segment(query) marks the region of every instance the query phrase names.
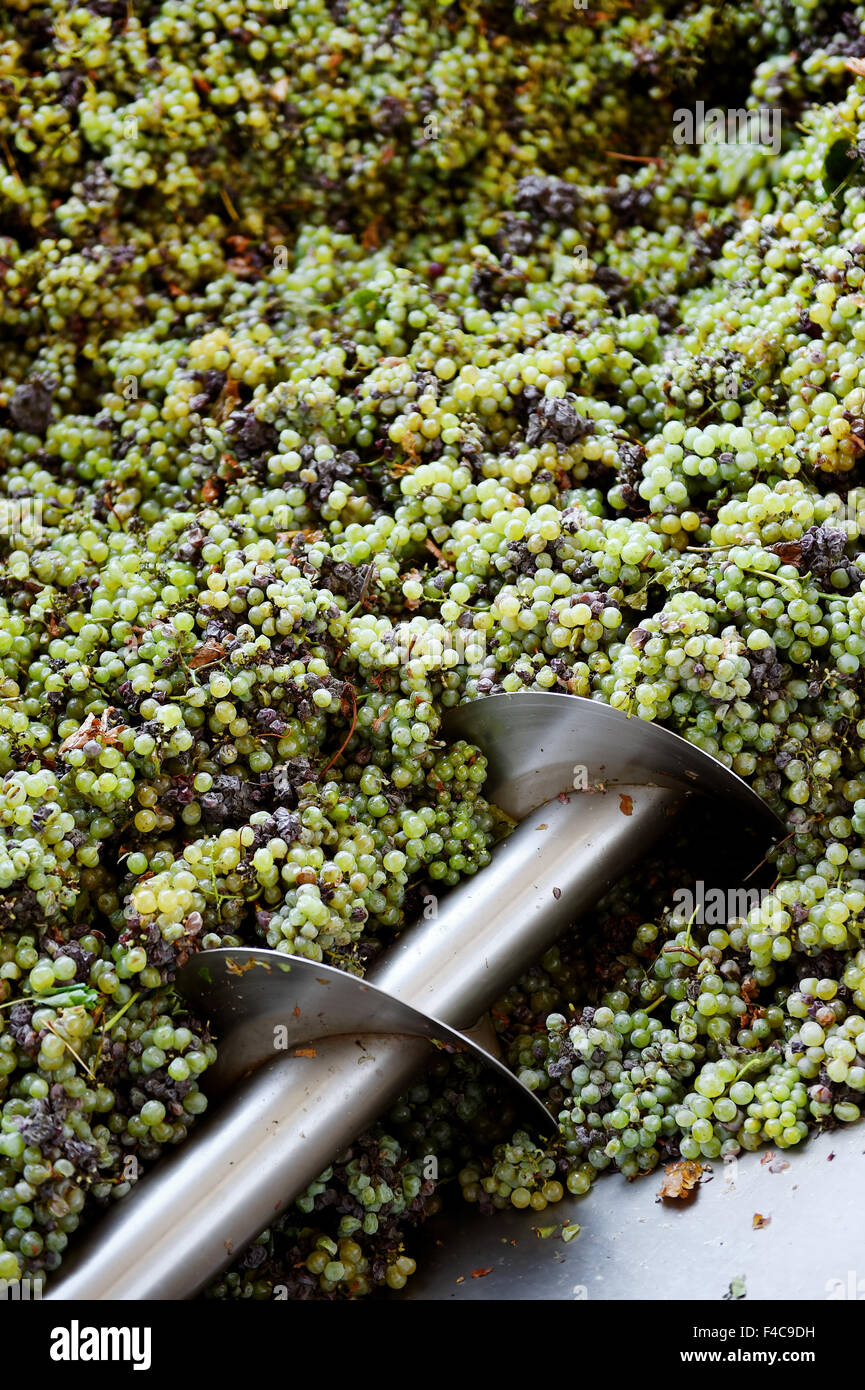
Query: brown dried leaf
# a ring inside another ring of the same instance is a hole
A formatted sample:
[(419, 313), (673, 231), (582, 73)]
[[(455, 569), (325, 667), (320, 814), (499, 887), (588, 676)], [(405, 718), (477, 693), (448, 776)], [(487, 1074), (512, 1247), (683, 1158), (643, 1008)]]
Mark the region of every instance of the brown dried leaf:
[(702, 1165), (698, 1162), (687, 1160), (681, 1160), (666, 1166), (665, 1175), (657, 1196), (667, 1199), (679, 1199), (686, 1198), (699, 1181), (703, 1171)]
[(223, 484), (222, 480), (216, 475), (213, 475), (206, 479), (202, 487), (202, 497), (205, 502), (210, 503), (218, 501), (222, 494)]
[(779, 556), (783, 563), (793, 565), (797, 570), (802, 559), (803, 549), (801, 542), (791, 541), (793, 542), (779, 542), (768, 547), (771, 551)]
[(621, 794), (619, 804), (620, 811), (626, 816), (631, 816), (633, 813), (633, 801), (631, 796), (627, 794)]
[(62, 743), (59, 750), (60, 754), (82, 747), (88, 742), (92, 740), (100, 742), (106, 745), (121, 746), (120, 742), (109, 721), (109, 716), (114, 713), (113, 707), (108, 706), (98, 719), (94, 714), (90, 714), (73, 734), (69, 735)]
[(768, 1151), (760, 1160), (762, 1166), (768, 1166), (770, 1171), (774, 1174), (781, 1173), (790, 1167), (789, 1162), (781, 1158), (773, 1151)]
[(222, 659), (226, 654), (224, 646), (217, 641), (208, 641), (198, 646), (187, 663), (192, 671), (215, 663)]
[(771, 1224), (771, 1216), (765, 1216), (759, 1213), (754, 1213), (752, 1221), (752, 1228), (756, 1230), (764, 1228)]
[(361, 243), (364, 250), (371, 250), (377, 248), (381, 242), (381, 228), (384, 219), (382, 215), (378, 215), (370, 221), (364, 230), (361, 237)]
[(431, 552), (440, 563), (444, 564), (448, 564), (441, 550), (431, 539), (427, 538), (425, 542), (425, 548)]
[(377, 733), (383, 727), (386, 722), (387, 718), (391, 711), (390, 705), (387, 705), (377, 717), (372, 721), (372, 730)]
[(315, 1048), (296, 1048), (293, 1054), (296, 1057), (316, 1058), (317, 1054)]
[(242, 257), (231, 257), (226, 262), (226, 269), (228, 273), (238, 278), (245, 279), (255, 278), (259, 273), (258, 269), (246, 259)]
[(118, 727), (124, 727), (123, 722), (120, 718), (112, 722), (109, 717), (115, 714), (114, 708), (109, 706), (103, 711), (99, 721), (99, 732), (98, 736), (100, 741), (115, 746), (122, 746), (116, 731)]
[(256, 962), (253, 960), (243, 964), (239, 964), (231, 958), (226, 958), (226, 970), (231, 974), (240, 977), (255, 966)]
[(488, 1275), (492, 1272), (492, 1267), (487, 1267), (485, 1268), (479, 1268), (471, 1272), (471, 1277), (476, 1279), (484, 1277)]
[(91, 713), (74, 733), (68, 736), (60, 746), (59, 751), (62, 754), (76, 748), (82, 747), (86, 742), (96, 738), (99, 726), (99, 721), (95, 715)]

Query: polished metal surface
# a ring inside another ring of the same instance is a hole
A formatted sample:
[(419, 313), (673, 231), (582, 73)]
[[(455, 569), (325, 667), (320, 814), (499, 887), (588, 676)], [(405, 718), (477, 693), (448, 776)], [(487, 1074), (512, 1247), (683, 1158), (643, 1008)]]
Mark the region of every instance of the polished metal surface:
[(228, 1042), (207, 1079), (208, 1096), (219, 1098), (253, 1071), (283, 1054), (300, 1055), (326, 1038), (364, 1036), (366, 1045), (374, 1052), (376, 1035), (424, 1038), (437, 1047), (456, 1052), (469, 1051), (498, 1074), (524, 1112), (526, 1123), (553, 1133), (557, 1125), (538, 1098), (519, 1083), (513, 1072), (468, 1034), (453, 1029), (363, 979), (325, 965), (273, 951), (248, 948), (224, 948), (194, 956), (178, 974), (177, 987), (200, 1017), (217, 1019)]
[[(730, 1165), (714, 1159), (691, 1200), (657, 1201), (662, 1169), (630, 1182), (617, 1173), (602, 1174), (586, 1197), (566, 1199), (540, 1213), (510, 1209), (487, 1217), (455, 1196), (447, 1208), (413, 1236), (408, 1252), (419, 1267), (398, 1298), (463, 1302), (490, 1300), (535, 1301), (721, 1301), (734, 1280), (744, 1279), (743, 1322), (753, 1321), (754, 1300), (811, 1301), (865, 1299), (865, 1204), (862, 1200), (864, 1130), (859, 1126), (813, 1136), (806, 1144), (790, 1150), (747, 1153)], [(779, 1320), (785, 1325), (809, 1322), (806, 1312), (787, 1310)], [(567, 1243), (560, 1237), (566, 1221), (581, 1226), (579, 1234)]]
[(484, 794), (516, 820), (559, 793), (573, 789), (575, 765), (586, 769), (588, 784), (596, 786), (648, 785), (698, 791), (704, 796), (717, 796), (728, 812), (738, 805), (748, 821), (773, 833), (778, 823), (772, 812), (745, 782), (708, 754), (663, 727), (620, 712), (595, 700), (555, 693), (529, 692), (491, 696), (456, 707), (445, 718), (448, 739), (464, 739), (481, 747), (488, 761), (489, 773)]
[(283, 1056), (262, 1067), (240, 1086), (235, 1097), (202, 1123), (185, 1145), (164, 1157), (133, 1193), (107, 1215), (64, 1265), (61, 1277), (48, 1291), (49, 1300), (176, 1300), (191, 1297), (240, 1254), (247, 1243), (282, 1212), (294, 1196), (327, 1167), (345, 1142), (363, 1132), (410, 1083), (429, 1057), (429, 1041), (403, 1036), (385, 1038), (324, 1039), (314, 1046), (315, 1056)]
[[(560, 935), (568, 920), (594, 900), (661, 831), (674, 794), (665, 789), (634, 788), (626, 815), (620, 792), (557, 799), (523, 822), (496, 851), (493, 866), (443, 899), (436, 918), (414, 924), (380, 961), (366, 982), (281, 953), (234, 949), (202, 953), (184, 967), (177, 982), (193, 1005), (215, 1021), (221, 1037), (221, 1091), (235, 1082), (232, 1097), (100, 1223), (67, 1262), (48, 1296), (58, 1299), (174, 1299), (192, 1295), (210, 1280), (292, 1199), (402, 1092), (429, 1058), (430, 1036), (445, 1036), (481, 1055), (481, 1049), (428, 1016), (431, 1012), (473, 1023), (511, 981)], [(495, 1058), (487, 1063), (510, 1077), (510, 1089), (524, 1090)], [(336, 1014), (322, 1017), (328, 995)], [(275, 1054), (275, 1028), (285, 1028)], [(334, 1024), (339, 1036), (323, 1038)], [(525, 1091), (528, 1105), (539, 1103)]]
[[(452, 712), (446, 734), (480, 743), (491, 758), (493, 795), (514, 818), (525, 817), (480, 876), (467, 879), (438, 904), (438, 914), (407, 929), (368, 976), (372, 989), (317, 966), (322, 996), (304, 993), (308, 963), (270, 952), (204, 952), (184, 970), (181, 983), (197, 1007), (210, 1008), (220, 1038), (222, 1082), (259, 1067), (238, 1081), (229, 1100), (97, 1227), (90, 1241), (66, 1263), (51, 1298), (141, 1299), (186, 1297), (207, 1283), (401, 1093), (429, 1057), (431, 1037), (470, 1027), (508, 986), (661, 835), (682, 792), (698, 788), (727, 796), (766, 827), (767, 810), (733, 774), (672, 734), (576, 697), (531, 695), (494, 697)], [(295, 1049), (275, 1055), (273, 1028), (282, 1024)], [(590, 769), (591, 791), (573, 789), (575, 764)], [(326, 993), (339, 1016), (322, 1018)], [(658, 786), (650, 769), (658, 762)]]
[(460, 1028), (468, 1027), (584, 912), (664, 833), (680, 796), (670, 789), (641, 786), (594, 794), (574, 792), (546, 803), (526, 818), (496, 850), (491, 864), (481, 874), (463, 881), (440, 904), (437, 917), (415, 923), (392, 946), (370, 977), (383, 989)]

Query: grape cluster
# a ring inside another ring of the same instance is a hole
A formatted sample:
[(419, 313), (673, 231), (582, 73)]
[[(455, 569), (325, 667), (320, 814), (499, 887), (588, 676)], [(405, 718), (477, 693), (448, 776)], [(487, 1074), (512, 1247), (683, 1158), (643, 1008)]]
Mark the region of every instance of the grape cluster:
[[(250, 1246), (237, 1266), (207, 1290), (207, 1297), (215, 1299), (334, 1299), (362, 1297), (377, 1288), (401, 1289), (416, 1269), (416, 1262), (405, 1252), (404, 1233), (439, 1209), (441, 1200), (434, 1196), (434, 1183), (422, 1177), (422, 1161), (408, 1159), (397, 1139), (383, 1132), (361, 1137), (349, 1154), (323, 1172), (298, 1200), (294, 1211), (264, 1233)], [(325, 1222), (335, 1230), (332, 1236), (322, 1228)]]
[[(508, 1205), (541, 1211), (613, 1166), (631, 1178), (674, 1156), (711, 1160), (859, 1116), (865, 901), (865, 564), (863, 560), (865, 149), (865, 13), (859, 5), (770, 0), (759, 7), (652, 0), (580, 11), (568, 0), (428, 6), (413, 0), (184, 1), (15, 0), (0, 19), (0, 1109), (0, 1278), (55, 1271), (70, 1235), (184, 1135), (206, 1104), (199, 1086), (219, 1043), (174, 993), (176, 970), (202, 948), (259, 944), (360, 973), (437, 894), (484, 868), (508, 822), (486, 798), (484, 755), (442, 736), (442, 715), (462, 701), (526, 689), (584, 696), (673, 729), (748, 780), (786, 824), (762, 901), (717, 923), (678, 921), (672, 899), (700, 870), (683, 858), (623, 884), (500, 1000), (494, 1015), (511, 1066), (561, 1117), (558, 1143), (539, 1150), (464, 1058), (444, 1059), (216, 1283), (219, 1297), (342, 1298), (404, 1284), (415, 1266), (404, 1241), (452, 1188), (489, 1210)], [(672, 115), (694, 96), (725, 108), (733, 67), (741, 103), (780, 112), (780, 143), (675, 144)]]

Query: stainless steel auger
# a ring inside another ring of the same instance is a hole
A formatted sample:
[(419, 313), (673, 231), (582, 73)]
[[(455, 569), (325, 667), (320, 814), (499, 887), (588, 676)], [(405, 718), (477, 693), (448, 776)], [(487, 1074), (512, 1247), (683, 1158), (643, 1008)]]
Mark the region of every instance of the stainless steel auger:
[(205, 1080), (215, 1111), (85, 1238), (50, 1289), (53, 1299), (180, 1299), (193, 1295), (211, 1280), (402, 1093), (433, 1056), (436, 1043), (469, 1050), (497, 1071), (517, 1093), (536, 1127), (554, 1129), (549, 1112), (474, 1037), (466, 1036), (493, 1002), (661, 836), (684, 798), (697, 794), (716, 798), (726, 814), (738, 808), (742, 823), (770, 838), (778, 822), (752, 790), (719, 762), (669, 731), (587, 699), (558, 694), (522, 693), (486, 698), (448, 713), (445, 734), (480, 745), (490, 762), (485, 794), (519, 823), (480, 874), (466, 880), (442, 900), (437, 916), (407, 928), (363, 980), (274, 950), (226, 949), (199, 953), (179, 972), (177, 986), (192, 1008), (210, 1021), (220, 1040), (219, 1062)]

